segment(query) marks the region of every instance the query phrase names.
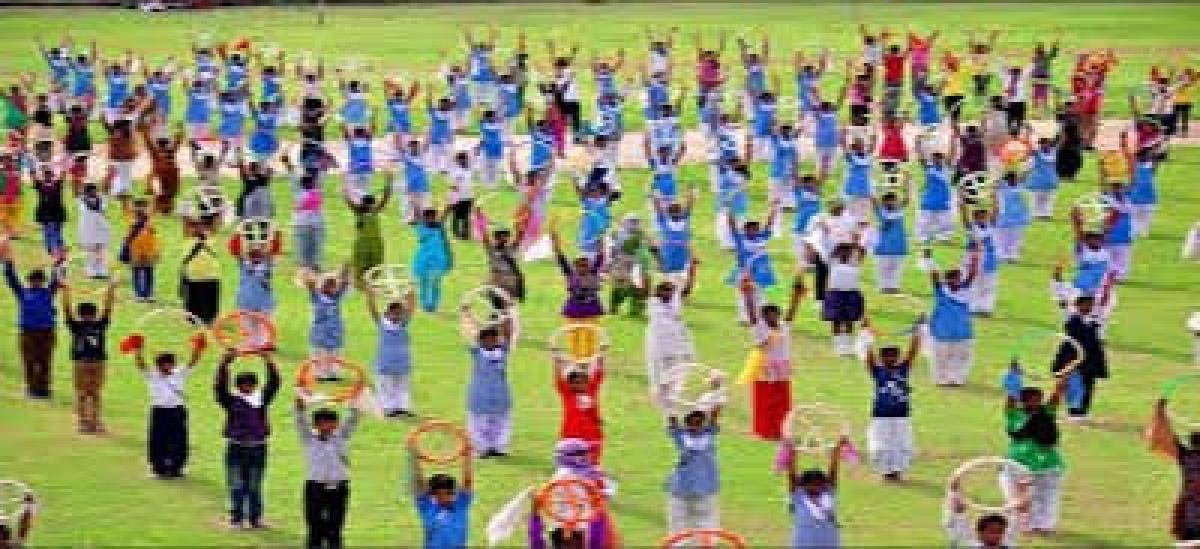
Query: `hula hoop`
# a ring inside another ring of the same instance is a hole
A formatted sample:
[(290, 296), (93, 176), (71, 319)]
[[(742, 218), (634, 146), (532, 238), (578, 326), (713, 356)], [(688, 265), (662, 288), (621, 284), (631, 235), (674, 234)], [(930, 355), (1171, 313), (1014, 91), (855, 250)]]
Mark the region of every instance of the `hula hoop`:
[[(835, 446), (837, 438), (850, 432), (850, 425), (845, 412), (838, 408), (821, 402), (814, 403), (795, 405), (785, 418), (783, 424), (783, 437), (791, 441), (797, 452), (805, 453), (824, 453)], [(831, 439), (824, 436), (828, 426), (819, 423), (814, 420), (821, 417), (830, 418), (832, 422), (837, 422), (839, 431)], [(799, 430), (808, 428), (802, 432)]]
[(70, 283), (72, 294), (78, 296), (98, 297), (104, 295), (110, 285), (118, 284), (122, 281), (120, 269), (109, 269), (104, 278), (95, 279), (86, 276), (82, 277), (90, 284), (81, 284), (73, 282), (69, 279), (77, 274), (86, 275), (89, 252), (83, 251), (77, 251), (69, 254), (63, 265), (62, 277)]
[[(366, 385), (367, 375), (363, 368), (359, 365), (336, 357), (320, 357), (307, 360), (299, 365), (296, 375), (296, 382), (297, 386), (309, 400), (316, 402), (329, 402), (337, 404), (347, 402), (356, 399)], [(319, 366), (335, 365), (334, 371), (349, 373), (352, 377), (352, 385), (340, 388), (329, 394), (318, 392), (318, 387), (322, 380), (318, 372)]]
[[(460, 309), (464, 321), (460, 326), (464, 337), (473, 340), (478, 334), (468, 332), (472, 329), (480, 329), (498, 326), (511, 319), (515, 313), (513, 309), (515, 302), (504, 288), (494, 285), (484, 284), (466, 292), (460, 300)], [(477, 307), (483, 307), (485, 311), (477, 311)], [(504, 305), (497, 308), (497, 302)]]
[[(163, 323), (165, 315), (173, 315), (182, 320), (192, 327), (190, 338), (194, 346), (197, 341), (206, 339), (207, 328), (200, 318), (186, 310), (179, 308), (158, 308), (143, 314), (134, 321), (134, 329), (120, 343), (120, 351), (124, 354), (130, 354), (139, 349), (146, 349), (146, 331), (148, 324), (152, 321), (156, 324)], [(167, 330), (174, 330), (168, 326)]]
[(1099, 193), (1087, 193), (1077, 198), (1073, 205), (1073, 209), (1080, 212), (1084, 222), (1091, 225), (1098, 225), (1104, 223), (1107, 219), (1109, 213), (1115, 205), (1114, 201), (1106, 195)]
[(393, 263), (376, 265), (362, 273), (362, 283), (373, 292), (391, 299), (402, 299), (413, 291), (412, 279), (409, 275), (409, 269), (406, 265)]
[[(557, 357), (561, 358), (566, 355), (576, 362), (588, 362), (597, 358), (611, 344), (607, 333), (599, 324), (577, 323), (568, 323), (552, 332), (548, 339), (548, 345), (552, 354)], [(562, 340), (569, 337), (567, 341)], [(588, 331), (592, 335), (587, 335)]]
[(26, 504), (26, 499), (32, 492), (27, 485), (21, 482), (12, 480), (0, 480), (0, 524), (7, 523), (14, 518), (19, 517)]
[(1057, 340), (1059, 347), (1063, 343), (1070, 345), (1074, 352), (1075, 358), (1054, 374), (1058, 378), (1065, 377), (1074, 371), (1084, 361), (1085, 353), (1080, 343), (1064, 333), (1055, 331), (1034, 329), (1027, 332), (1016, 340), (1010, 348), (1011, 358), (1018, 359), (1023, 357), (1035, 343), (1053, 338)]
[(211, 327), (213, 339), (226, 348), (234, 349), (241, 354), (250, 354), (261, 351), (274, 349), (277, 338), (276, 327), (268, 315), (259, 312), (245, 311), (233, 311), (217, 318)]
[[(697, 362), (685, 362), (674, 365), (673, 372), (677, 375), (663, 379), (663, 385), (676, 385), (672, 392), (676, 395), (667, 403), (674, 409), (700, 410), (717, 403), (711, 401), (727, 399), (727, 381), (724, 371), (708, 368)], [(698, 386), (687, 387), (688, 379), (702, 379), (703, 389)], [(688, 389), (697, 389), (693, 398), (687, 398)], [(697, 375), (702, 372), (705, 375), (701, 378)]]
[[(660, 543), (661, 549), (669, 549), (677, 547), (686, 547), (697, 546), (706, 548), (711, 547), (725, 546), (735, 549), (741, 549), (747, 547), (745, 540), (742, 536), (729, 530), (718, 528), (696, 528), (679, 531), (664, 538)], [(724, 542), (719, 544), (713, 542)]]
[(1170, 409), (1169, 404), (1180, 387), (1188, 382), (1194, 382), (1200, 380), (1200, 372), (1190, 372), (1174, 377), (1165, 382), (1160, 394), (1162, 399), (1168, 402), (1168, 413), (1173, 422), (1192, 428), (1200, 427), (1200, 421), (1193, 420), (1189, 417)]
[(535, 502), (538, 510), (555, 522), (573, 529), (575, 525), (590, 522), (598, 515), (603, 506), (603, 494), (589, 482), (573, 478), (555, 479), (540, 489), (535, 496)]
[(184, 197), (183, 203), (190, 206), (195, 211), (187, 213), (194, 213), (197, 217), (212, 216), (224, 217), (232, 210), (230, 201), (219, 187), (204, 185), (197, 185), (188, 190), (188, 196)]
[[(441, 464), (451, 463), (461, 458), (469, 458), (470, 446), (467, 433), (459, 426), (448, 421), (440, 420), (432, 420), (424, 423), (409, 434), (408, 443), (418, 458), (425, 462)], [(435, 454), (423, 450), (421, 443), (426, 434), (441, 432), (450, 434), (460, 442), (453, 451), (442, 454)]]
[[(1027, 467), (1020, 463), (1007, 458), (987, 456), (971, 459), (961, 464), (950, 476), (947, 483), (947, 491), (952, 490), (951, 486), (972, 470), (987, 466), (1000, 466), (1015, 470), (1024, 479), (1032, 479), (1032, 473)], [(998, 507), (985, 505), (966, 496), (960, 487), (959, 491), (963, 504), (980, 513), (1008, 513), (1015, 510), (1023, 504), (1020, 498), (1006, 503), (1004, 506)]]
[(249, 218), (241, 221), (237, 227), (237, 232), (242, 237), (242, 242), (248, 246), (269, 247), (277, 235), (277, 228), (274, 221), (269, 218)]

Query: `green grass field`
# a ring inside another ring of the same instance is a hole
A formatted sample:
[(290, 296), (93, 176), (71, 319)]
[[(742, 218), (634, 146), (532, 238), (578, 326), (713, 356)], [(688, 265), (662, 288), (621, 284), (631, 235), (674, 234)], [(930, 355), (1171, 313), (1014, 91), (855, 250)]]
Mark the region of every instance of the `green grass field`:
[[(687, 31), (768, 27), (782, 51), (826, 45), (839, 52), (851, 51), (854, 23), (895, 23), (900, 16), (921, 29), (994, 26), (1006, 29), (1004, 47), (1025, 48), (1056, 26), (1066, 26), (1065, 48), (1113, 46), (1127, 58), (1115, 77), (1111, 94), (1118, 97), (1137, 86), (1148, 63), (1172, 49), (1200, 47), (1193, 28), (1200, 8), (1185, 5), (969, 4), (943, 6), (871, 4), (856, 6), (655, 5), (348, 8), (331, 10), (325, 27), (314, 27), (312, 11), (281, 8), (184, 13), (151, 18), (130, 11), (0, 11), (0, 69), (42, 70), (30, 41), (69, 29), (79, 40), (96, 36), (105, 48), (135, 48), (152, 58), (184, 53), (184, 41), (193, 29), (213, 30), (219, 36), (259, 35), (288, 49), (328, 52), (331, 58), (361, 53), (416, 72), (435, 64), (438, 50), (459, 47), (458, 26), (495, 21), (508, 31), (522, 25), (534, 38), (555, 31), (563, 41), (578, 36), (586, 47), (639, 49), (642, 25), (674, 23)], [(105, 415), (111, 434), (99, 438), (75, 435), (65, 337), (60, 337), (53, 402), (25, 401), (15, 349), (15, 314), (10, 293), (0, 292), (3, 350), (0, 354), (0, 478), (19, 479), (34, 487), (44, 505), (32, 542), (37, 545), (282, 545), (302, 542), (301, 486), (303, 467), (290, 419), (290, 383), (272, 410), (275, 429), (266, 484), (267, 518), (273, 529), (232, 533), (221, 526), (225, 501), (219, 414), (210, 394), (215, 357), (209, 356), (189, 385), (193, 454), (188, 478), (174, 483), (148, 480), (144, 460), (145, 390), (129, 359), (115, 353), (116, 342), (150, 306), (133, 303), (123, 287), (110, 342), (113, 352), (106, 389)], [(1093, 426), (1064, 426), (1063, 448), (1068, 464), (1060, 534), (1028, 545), (1067, 546), (1163, 545), (1177, 480), (1173, 466), (1150, 456), (1139, 436), (1162, 381), (1193, 369), (1184, 319), (1196, 305), (1196, 266), (1179, 260), (1180, 241), (1200, 213), (1200, 193), (1193, 181), (1200, 151), (1180, 148), (1159, 173), (1163, 204), (1150, 236), (1136, 244), (1133, 280), (1119, 289), (1120, 304), (1108, 337), (1113, 378), (1102, 385)], [(1003, 268), (998, 315), (977, 324), (979, 344), (971, 385), (959, 390), (936, 389), (929, 383), (923, 363), (914, 376), (915, 421), (919, 457), (907, 485), (883, 486), (865, 466), (847, 470), (840, 495), (840, 516), (847, 545), (938, 545), (945, 540), (940, 525), (945, 476), (963, 459), (1004, 452), (999, 381), (1013, 340), (1033, 328), (1053, 328), (1059, 321), (1048, 290), (1051, 266), (1069, 251), (1063, 206), (1074, 196), (1094, 189), (1097, 162), (1090, 158), (1079, 182), (1065, 185), (1056, 221), (1033, 226), (1022, 263)], [(616, 317), (605, 320), (614, 342), (603, 400), (607, 431), (606, 464), (621, 486), (613, 507), (620, 531), (630, 545), (653, 545), (665, 532), (663, 482), (675, 458), (658, 413), (649, 403), (644, 378), (642, 321)], [(547, 478), (560, 416), (544, 339), (556, 325), (562, 283), (550, 263), (527, 265), (531, 297), (522, 309), (526, 336), (512, 362), (516, 433), (511, 458), (481, 462), (471, 540), (481, 544), (487, 518), (522, 487)], [(365, 423), (352, 444), (353, 493), (346, 542), (355, 545), (413, 545), (421, 542), (416, 516), (403, 490), (402, 444), (414, 423), (372, 420)], [(747, 536), (754, 547), (786, 544), (789, 523), (783, 479), (768, 472), (775, 447), (749, 438), (747, 398), (739, 387), (724, 420), (721, 455), (723, 525)], [(452, 314), (458, 296), (481, 282), (486, 267), (476, 245), (455, 246), (456, 269), (447, 280), (442, 314), (420, 315), (413, 324), (415, 409), (422, 414), (462, 421), (469, 363)], [(702, 264), (698, 289), (687, 313), (704, 363), (733, 372), (740, 370), (748, 337), (734, 322), (730, 290), (721, 283), (731, 261), (712, 240), (711, 202), (705, 197), (695, 221)], [(862, 449), (872, 386), (858, 363), (831, 355), (826, 328), (806, 305), (795, 329), (795, 399), (836, 403), (850, 413)], [(286, 258), (277, 280), (280, 357), (286, 376), (307, 353), (308, 299), (290, 283), (291, 259)], [(352, 296), (346, 307), (349, 358), (368, 363), (375, 345), (361, 296)], [(348, 258), (351, 221), (343, 208), (330, 208), (327, 263)], [(407, 263), (413, 248), (412, 232), (391, 215), (385, 221), (388, 260)], [(912, 321), (903, 298), (869, 295), (868, 310), (887, 326)], [(169, 247), (158, 272), (160, 300), (172, 303), (181, 249)], [(640, 189), (647, 172), (628, 169), (621, 174), (628, 195), (619, 212), (642, 211)], [(16, 249), (22, 267), (46, 262), (31, 222)], [(905, 289), (927, 302), (928, 284), (910, 262)], [(230, 308), (237, 272), (227, 261), (223, 303)], [(764, 174), (758, 169), (753, 196), (757, 210), (765, 207)], [(707, 186), (707, 167), (689, 167), (682, 179)], [(563, 189), (554, 205), (568, 219), (575, 200)], [(782, 266), (790, 245), (782, 238), (773, 247)], [(161, 223), (160, 235), (178, 235), (176, 222)], [(291, 199), (280, 184), (277, 205), (283, 212)]]

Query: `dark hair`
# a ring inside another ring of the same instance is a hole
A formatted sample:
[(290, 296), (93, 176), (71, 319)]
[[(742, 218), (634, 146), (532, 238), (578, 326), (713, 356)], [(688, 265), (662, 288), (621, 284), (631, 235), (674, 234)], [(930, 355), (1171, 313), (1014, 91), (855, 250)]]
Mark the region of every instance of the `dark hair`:
[(703, 421), (707, 419), (707, 415), (704, 411), (698, 410), (693, 410), (684, 416), (684, 422), (690, 422), (696, 420)]
[(249, 384), (258, 384), (258, 377), (255, 373), (251, 372), (241, 372), (236, 375), (234, 379), (235, 385), (239, 386)]
[(314, 412), (312, 417), (314, 423), (319, 423), (325, 421), (330, 421), (334, 422), (338, 421), (339, 416), (335, 410), (327, 409), (321, 409)]
[(78, 314), (81, 316), (92, 316), (98, 314), (98, 307), (94, 303), (88, 302), (83, 302), (85, 303), (80, 303), (77, 307)]
[(1007, 528), (1008, 524), (1008, 519), (999, 514), (987, 514), (980, 516), (976, 523), (976, 531), (980, 532), (991, 526), (996, 525)]
[(897, 357), (900, 353), (900, 348), (896, 346), (887, 346), (879, 348), (879, 352), (881, 356), (885, 355), (890, 356), (896, 355)]
[(480, 330), (478, 334), (479, 339), (482, 339), (492, 337), (497, 337), (501, 334), (498, 329), (494, 327), (489, 327)]
[(454, 490), (456, 487), (456, 480), (452, 476), (445, 474), (440, 473), (430, 476), (428, 483), (428, 487), (430, 491), (441, 490)]
[(808, 484), (828, 481), (828, 476), (824, 471), (817, 469), (810, 469), (802, 472), (799, 476), (799, 484)]
[(29, 280), (45, 280), (47, 276), (45, 271), (42, 269), (33, 269), (27, 275)]
[(168, 352), (156, 355), (155, 360), (155, 364), (160, 366), (166, 364), (172, 364), (176, 362), (176, 358), (174, 354)]

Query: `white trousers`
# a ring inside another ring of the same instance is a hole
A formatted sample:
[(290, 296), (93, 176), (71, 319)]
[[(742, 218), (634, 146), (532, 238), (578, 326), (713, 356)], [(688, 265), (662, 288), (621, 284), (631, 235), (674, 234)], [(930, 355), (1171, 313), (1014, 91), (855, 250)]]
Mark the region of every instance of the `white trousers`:
[(889, 255), (878, 255), (874, 257), (877, 274), (877, 282), (880, 290), (899, 290), (902, 275), (905, 256)]
[(488, 189), (495, 189), (501, 177), (501, 159), (496, 159), (481, 157), (480, 161), (482, 168), (482, 181)]
[(112, 177), (109, 189), (109, 194), (113, 196), (128, 196), (132, 194), (133, 161), (112, 161), (110, 164), (111, 177)]
[(938, 385), (961, 385), (966, 383), (973, 362), (974, 344), (973, 340), (953, 341), (940, 341), (930, 337), (930, 371), (933, 382)]
[(1133, 205), (1131, 211), (1131, 216), (1134, 234), (1140, 237), (1148, 236), (1152, 219), (1155, 209), (1155, 205)]
[(1049, 219), (1053, 217), (1055, 205), (1056, 191), (1041, 191), (1036, 190), (1030, 191), (1032, 206), (1032, 215), (1037, 218), (1044, 219)]
[(1022, 246), (1025, 227), (1005, 227), (996, 229), (995, 238), (998, 257), (1003, 261), (1015, 261), (1019, 259)]
[(668, 526), (669, 534), (689, 529), (710, 529), (719, 528), (719, 518), (720, 512), (719, 497), (716, 493), (708, 496), (688, 497), (669, 496), (667, 504)]
[(997, 281), (998, 277), (997, 273), (980, 273), (976, 277), (971, 287), (971, 298), (970, 309), (972, 313), (990, 313), (994, 311), (997, 298)]
[(449, 168), (452, 145), (448, 144), (430, 144), (428, 147), (429, 168), (433, 173), (443, 174), (447, 172)]
[(483, 414), (469, 413), (467, 425), (473, 447), (478, 452), (485, 452), (489, 450), (505, 451), (511, 440), (511, 413), (491, 414)]
[(85, 245), (86, 255), (85, 270), (87, 277), (104, 277), (108, 276), (107, 256), (107, 248), (103, 245)]
[(900, 418), (872, 418), (868, 430), (868, 448), (872, 465), (875, 471), (881, 474), (896, 473), (907, 471), (911, 466), (914, 453), (913, 431), (910, 417)]
[(729, 228), (729, 223), (728, 219), (729, 213), (727, 209), (720, 209), (715, 217), (715, 234), (722, 249), (733, 249), (734, 245), (732, 235)]
[[(1030, 497), (1030, 505), (1028, 519), (1028, 528), (1039, 530), (1054, 530), (1058, 524), (1061, 496), (1061, 489), (1063, 473), (1059, 471), (1041, 471), (1032, 473), (1032, 483)], [(1001, 473), (1001, 487), (1006, 499), (1011, 500), (1017, 496), (1016, 489), (1017, 476), (1007, 470)]]
[(858, 197), (844, 196), (846, 210), (857, 222), (865, 222), (872, 219), (873, 203), (870, 198), (864, 197)]
[[(785, 179), (771, 177), (769, 181), (769, 196), (770, 200), (776, 202), (780, 208), (796, 208), (795, 195), (790, 186), (790, 182)], [(777, 221), (782, 222), (782, 217), (780, 216)], [(772, 229), (777, 231), (777, 228)]]
[(952, 211), (934, 211), (918, 210), (915, 227), (917, 238), (922, 241), (936, 240), (945, 240), (952, 236), (956, 227)]
[(386, 412), (397, 410), (411, 410), (411, 405), (409, 383), (410, 375), (386, 374), (376, 374), (376, 400), (382, 410)]
[(1111, 261), (1111, 269), (1117, 281), (1123, 281), (1128, 280), (1131, 261), (1131, 245), (1127, 244), (1118, 244), (1120, 245), (1109, 244), (1107, 247)]

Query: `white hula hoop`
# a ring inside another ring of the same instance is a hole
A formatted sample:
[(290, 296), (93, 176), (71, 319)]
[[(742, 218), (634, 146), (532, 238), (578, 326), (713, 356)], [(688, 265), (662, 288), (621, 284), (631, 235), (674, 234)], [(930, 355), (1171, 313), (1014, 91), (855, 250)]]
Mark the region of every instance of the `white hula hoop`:
[(567, 334), (576, 330), (590, 330), (597, 334), (594, 354), (583, 356), (571, 356), (570, 358), (577, 362), (589, 362), (598, 358), (603, 351), (609, 347), (610, 343), (607, 331), (597, 324), (577, 323), (569, 323), (558, 328), (551, 333), (548, 339), (548, 346), (553, 356), (560, 358), (566, 355), (571, 355), (570, 349), (561, 343), (561, 339)]
[[(508, 320), (515, 314), (514, 307), (516, 303), (511, 297), (508, 292), (499, 286), (484, 284), (465, 292), (460, 302), (460, 310), (469, 317), (476, 327), (485, 328), (497, 326)], [(485, 314), (477, 314), (476, 306), (486, 305), (487, 309)], [(492, 300), (493, 297), (504, 303), (503, 307), (497, 308)]]
[(11, 480), (0, 480), (0, 523), (7, 523), (14, 518), (19, 517), (26, 504), (26, 497), (32, 492), (27, 485), (19, 481)]
[[(785, 418), (783, 425), (783, 435), (785, 439), (790, 440), (794, 448), (800, 453), (823, 453), (833, 448), (839, 438), (850, 433), (850, 426), (848, 417), (844, 411), (837, 407), (820, 402), (795, 405)], [(837, 424), (838, 433), (827, 433), (828, 425), (813, 420), (819, 417), (831, 418), (831, 422)]]
[(406, 265), (393, 263), (389, 264), (379, 264), (365, 271), (362, 276), (362, 282), (373, 292), (391, 299), (402, 299), (412, 292), (413, 288), (412, 280), (408, 273), (409, 269)]
[(136, 332), (141, 332), (143, 327), (147, 325), (148, 322), (168, 313), (173, 313), (177, 315), (185, 321), (196, 328), (192, 331), (203, 330), (205, 325), (199, 317), (184, 309), (180, 308), (163, 307), (154, 309), (143, 314), (134, 321), (134, 327)]
[(980, 200), (984, 195), (992, 183), (989, 173), (980, 171), (982, 172), (974, 172), (964, 175), (959, 181), (959, 187), (963, 197), (974, 202)]
[(277, 227), (274, 221), (269, 218), (247, 218), (239, 222), (237, 229), (238, 234), (242, 237), (243, 243), (249, 246), (269, 246), (277, 232)]
[[(1015, 471), (1023, 478), (1028, 479), (1032, 478), (1032, 472), (1023, 464), (1007, 458), (992, 456), (984, 456), (968, 460), (959, 465), (947, 480), (947, 492), (951, 491), (951, 485), (971, 471), (986, 466), (995, 466), (1005, 469), (998, 474)], [(981, 513), (1008, 513), (1017, 509), (1023, 502), (1019, 499), (1011, 501), (1000, 507), (984, 505), (967, 497), (960, 487), (959, 494), (964, 505)]]
[[(707, 367), (697, 362), (682, 362), (675, 365), (669, 373), (674, 375), (665, 376), (662, 381), (663, 385), (673, 386), (670, 394), (666, 401), (667, 407), (672, 410), (678, 412), (699, 410), (706, 411), (716, 406), (724, 405), (728, 398), (728, 388), (727, 377), (723, 371)], [(687, 380), (695, 378), (703, 373), (704, 389), (690, 397), (686, 393)]]

